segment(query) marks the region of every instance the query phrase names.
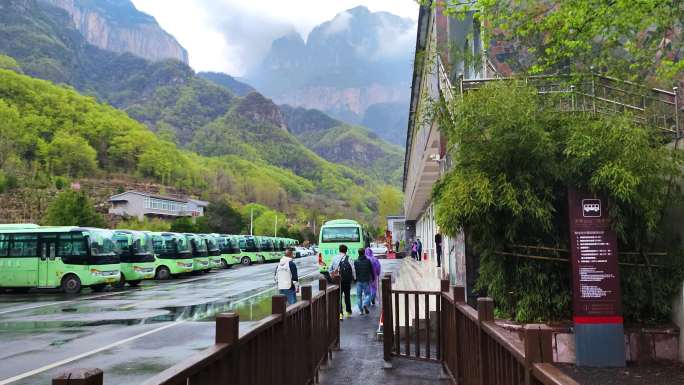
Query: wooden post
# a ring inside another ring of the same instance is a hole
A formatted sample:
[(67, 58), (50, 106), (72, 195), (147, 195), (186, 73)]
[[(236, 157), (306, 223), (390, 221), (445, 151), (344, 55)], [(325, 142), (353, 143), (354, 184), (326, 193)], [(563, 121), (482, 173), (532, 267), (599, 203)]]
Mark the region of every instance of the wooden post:
[(393, 307), (392, 301), (391, 288), (391, 276), (386, 275), (382, 279), (381, 283), (382, 297), (382, 308), (383, 330), (383, 359), (387, 364), (391, 361), (394, 333), (394, 327), (392, 305)]
[(444, 298), (444, 294), (448, 292), (450, 287), (450, 281), (447, 279), (442, 279), (440, 282), (440, 294), (438, 298), (438, 302), (437, 306), (440, 311), (438, 319), (437, 328), (438, 343), (437, 354), (437, 359), (441, 361), (445, 357), (444, 353), (447, 346), (446, 341), (446, 337), (444, 331), (444, 327), (443, 323), (445, 322), (446, 314), (444, 310), (445, 308), (444, 304), (446, 301)]
[(526, 384), (530, 384), (532, 380), (532, 374), (533, 364), (540, 363), (553, 362), (552, 339), (552, 333), (550, 328), (542, 324), (528, 324), (524, 326), (524, 347), (526, 371), (525, 372), (525, 378)]
[[(323, 296), (320, 300), (324, 301), (324, 305), (325, 311), (324, 315), (325, 323), (325, 330), (322, 337), (324, 340), (327, 347), (329, 339), (330, 334), (333, 327), (330, 320), (331, 319), (329, 314), (330, 307), (329, 303), (330, 299), (327, 293), (327, 287), (328, 283), (327, 279), (323, 278), (319, 278), (319, 291), (323, 293)], [(326, 352), (325, 356), (322, 363), (323, 365), (327, 365), (328, 361), (328, 353)]]
[[(335, 324), (334, 330), (336, 342), (335, 350), (340, 351), (340, 325), (339, 318), (337, 313), (333, 314), (330, 314), (331, 320)], [(341, 297), (342, 293), (341, 288), (341, 277), (340, 276), (333, 278), (333, 280), (338, 288), (338, 294), (337, 299), (339, 305), (338, 307), (340, 310), (342, 305), (341, 302)], [(332, 358), (332, 351), (331, 353), (331, 360)]]
[(488, 366), (489, 362), (489, 352), (487, 348), (487, 337), (482, 325), (486, 322), (490, 322), (494, 320), (494, 306), (493, 299), (489, 298), (477, 298), (478, 308), (479, 334), (479, 346), (480, 350), (479, 365), (479, 376), (481, 385), (489, 385), (489, 373), (490, 369)]
[(221, 367), (220, 373), (213, 373), (221, 377), (216, 380), (223, 380), (230, 377), (233, 380), (239, 383), (240, 371), (240, 353), (238, 349), (239, 333), (239, 314), (230, 312), (217, 315), (215, 325), (216, 329), (215, 336), (215, 340), (216, 344), (223, 343), (234, 345), (229, 356), (226, 360), (226, 365)]
[(103, 371), (100, 369), (85, 369), (79, 368), (77, 369), (72, 369), (62, 373), (52, 379), (52, 385), (103, 385)]
[(453, 319), (456, 324), (452, 326), (452, 330), (454, 330), (453, 341), (446, 346), (451, 348), (453, 353), (455, 365), (453, 374), (458, 382), (462, 380), (461, 376), (462, 370), (466, 370), (462, 364), (464, 357), (459, 356), (459, 344), (465, 342), (459, 341), (459, 320), (461, 316), (457, 306), (460, 303), (465, 303), (465, 288), (461, 285), (451, 286), (452, 296), (454, 301), (453, 308)]
[(442, 279), (441, 281), (440, 279), (440, 291), (444, 293), (449, 291), (450, 283), (450, 281), (446, 279)]
[(226, 343), (231, 344), (237, 342), (239, 337), (239, 315), (235, 313), (224, 313), (216, 316), (216, 328), (215, 343)]
[(301, 287), (301, 296), (303, 301), (308, 301), (308, 305), (305, 311), (306, 323), (307, 327), (303, 330), (305, 342), (305, 350), (304, 354), (306, 362), (305, 366), (306, 370), (306, 378), (312, 378), (314, 375), (314, 362), (318, 361), (318, 357), (315, 357), (314, 340), (312, 333), (313, 327), (313, 314), (312, 291), (312, 287), (309, 285)]
[(465, 289), (462, 285), (457, 285), (452, 287), (452, 292), (454, 300), (454, 302), (463, 303), (467, 302), (466, 301), (465, 293)]
[(287, 378), (287, 369), (290, 366), (285, 363), (288, 357), (287, 350), (287, 328), (288, 326), (286, 320), (287, 316), (286, 312), (287, 306), (287, 300), (285, 296), (281, 295), (272, 296), (272, 315), (281, 315), (280, 325), (274, 326), (273, 347), (273, 353), (272, 374), (271, 378), (275, 380), (280, 379)]

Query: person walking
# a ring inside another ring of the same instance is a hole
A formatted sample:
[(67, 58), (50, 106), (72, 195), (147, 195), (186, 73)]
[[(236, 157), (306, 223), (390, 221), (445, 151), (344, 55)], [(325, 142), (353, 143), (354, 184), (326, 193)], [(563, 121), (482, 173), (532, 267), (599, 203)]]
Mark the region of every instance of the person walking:
[(352, 315), (351, 298), (351, 284), (356, 278), (354, 266), (349, 260), (349, 256), (347, 254), (348, 249), (346, 245), (339, 245), (339, 254), (333, 258), (333, 260), (329, 268), (329, 272), (332, 278), (340, 277), (340, 288), (342, 297), (340, 300), (340, 319), (343, 320), (343, 298), (348, 319)]
[(371, 298), (370, 286), (373, 274), (373, 269), (371, 261), (366, 257), (365, 250), (359, 248), (358, 252), (359, 258), (354, 262), (354, 266), (356, 275), (356, 283), (358, 307), (361, 314), (369, 314), (370, 312), (368, 308), (370, 306)]
[(417, 260), (420, 261), (422, 260), (423, 245), (419, 237), (418, 237), (416, 241), (417, 245)]
[(435, 245), (436, 249), (437, 267), (441, 267), (441, 262), (443, 250), (442, 247), (442, 236), (439, 232), (435, 234)]
[(417, 242), (415, 241), (413, 241), (411, 245), (411, 257), (415, 260), (417, 260)]
[(280, 294), (286, 296), (288, 304), (293, 304), (297, 302), (296, 295), (298, 288), (298, 276), (297, 267), (293, 260), (293, 248), (287, 248), (284, 255), (280, 260), (276, 269), (275, 278)]
[(365, 251), (365, 256), (371, 261), (372, 269), (372, 277), (370, 285), (371, 302), (371, 306), (375, 306), (376, 302), (377, 292), (378, 288), (378, 284), (381, 274), (381, 265), (379, 259), (376, 257), (374, 255), (371, 248), (367, 248)]

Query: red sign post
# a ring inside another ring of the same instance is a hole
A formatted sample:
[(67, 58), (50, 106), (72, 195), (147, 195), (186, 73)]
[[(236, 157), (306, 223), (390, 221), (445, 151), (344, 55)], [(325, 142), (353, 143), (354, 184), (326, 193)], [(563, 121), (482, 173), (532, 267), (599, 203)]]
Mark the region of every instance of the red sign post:
[(625, 366), (624, 336), (616, 234), (611, 228), (606, 200), (591, 194), (570, 189), (569, 196), (570, 239), (573, 288), (573, 317), (575, 325), (576, 359), (578, 366)]

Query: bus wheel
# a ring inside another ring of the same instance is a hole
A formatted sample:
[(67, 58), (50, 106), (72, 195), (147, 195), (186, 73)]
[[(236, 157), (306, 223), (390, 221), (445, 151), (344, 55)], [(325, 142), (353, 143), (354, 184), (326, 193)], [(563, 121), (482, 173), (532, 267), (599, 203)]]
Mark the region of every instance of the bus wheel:
[(250, 258), (246, 256), (244, 256), (243, 258), (242, 256), (241, 263), (242, 265), (247, 266), (252, 264), (252, 262)]
[(169, 268), (165, 266), (162, 266), (158, 267), (155, 275), (155, 279), (160, 280), (166, 280), (170, 278), (171, 274)]
[(64, 293), (69, 294), (78, 294), (81, 290), (81, 281), (77, 276), (73, 274), (69, 274), (62, 279), (61, 284), (61, 289)]
[(228, 269), (230, 266), (225, 259), (221, 259), (221, 268), (224, 269)]
[(131, 287), (135, 287), (139, 286), (139, 285), (141, 281), (139, 280), (134, 280), (132, 281), (128, 281), (128, 283)]
[(120, 280), (116, 283), (112, 285), (113, 287), (117, 289), (121, 289), (125, 287), (126, 281), (125, 277), (123, 273), (121, 273), (120, 276)]
[(97, 285), (91, 285), (90, 287), (93, 292), (102, 292), (107, 285), (105, 284), (99, 284)]

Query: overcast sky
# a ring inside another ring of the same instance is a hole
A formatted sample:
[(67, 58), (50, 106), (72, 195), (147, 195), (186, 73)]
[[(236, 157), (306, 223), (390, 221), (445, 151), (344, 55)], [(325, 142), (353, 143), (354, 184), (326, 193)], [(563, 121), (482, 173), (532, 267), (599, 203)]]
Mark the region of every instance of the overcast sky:
[(132, 0), (138, 9), (154, 16), (162, 27), (176, 38), (189, 52), (190, 64), (196, 71), (218, 71), (239, 76), (245, 74), (249, 67), (257, 64), (268, 49), (272, 40), (283, 35), (294, 28), (306, 39), (309, 32), (317, 25), (332, 18), (338, 13), (359, 5), (364, 5), (372, 11), (384, 11), (416, 20), (418, 13), (418, 5), (414, 0), (220, 0)]

